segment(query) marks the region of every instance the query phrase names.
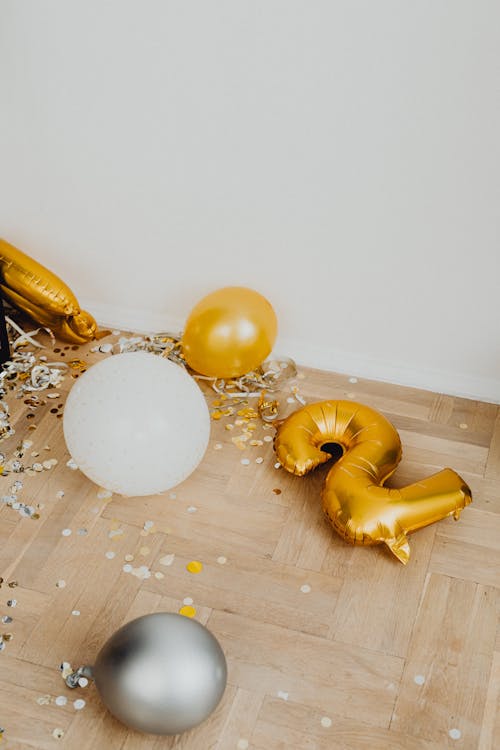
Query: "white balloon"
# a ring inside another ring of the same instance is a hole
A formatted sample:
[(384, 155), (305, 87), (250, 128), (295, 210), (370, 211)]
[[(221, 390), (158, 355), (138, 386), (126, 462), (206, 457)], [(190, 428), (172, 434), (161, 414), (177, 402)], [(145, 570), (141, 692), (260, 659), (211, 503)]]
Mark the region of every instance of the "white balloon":
[(208, 445), (210, 430), (210, 420), (207, 404), (199, 387), (191, 376), (179, 365), (151, 353), (143, 352), (130, 352), (111, 356), (92, 366), (73, 385), (66, 402), (63, 421), (64, 435), (69, 452), (81, 471), (96, 484), (118, 494), (130, 496), (141, 496), (159, 493), (177, 485), (191, 474), (201, 461)]

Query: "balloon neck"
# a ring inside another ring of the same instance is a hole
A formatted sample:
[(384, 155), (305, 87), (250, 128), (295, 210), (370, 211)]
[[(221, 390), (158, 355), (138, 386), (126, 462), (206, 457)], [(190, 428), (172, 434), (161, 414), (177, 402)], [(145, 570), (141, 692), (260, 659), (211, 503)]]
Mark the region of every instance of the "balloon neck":
[(79, 668), (71, 674), (67, 676), (65, 681), (67, 686), (72, 689), (78, 687), (80, 678), (93, 679), (93, 671), (91, 666), (84, 666)]

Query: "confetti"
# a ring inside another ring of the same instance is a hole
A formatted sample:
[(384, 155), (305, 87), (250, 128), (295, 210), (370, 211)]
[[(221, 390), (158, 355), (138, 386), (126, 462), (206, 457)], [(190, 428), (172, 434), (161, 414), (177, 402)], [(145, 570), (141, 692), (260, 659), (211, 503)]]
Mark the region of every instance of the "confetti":
[(73, 702), (73, 706), (75, 710), (81, 710), (85, 707), (86, 703), (87, 702), (83, 699), (78, 699)]
[(147, 520), (144, 524), (143, 528), (145, 529), (143, 530), (149, 530), (153, 528), (154, 526), (154, 522), (150, 520)]
[(457, 728), (451, 728), (448, 733), (451, 739), (457, 740), (461, 738), (461, 731)]
[(330, 717), (324, 716), (321, 719), (321, 726), (325, 728), (330, 728), (332, 725), (332, 720)]
[(228, 559), (224, 556), (219, 556), (217, 559), (217, 563), (221, 565), (222, 565), (226, 564), (227, 560)]
[(186, 605), (192, 605), (193, 603), (193, 599), (190, 597), (185, 597), (183, 601), (183, 604)]
[(194, 607), (190, 606), (184, 606), (179, 609), (179, 614), (180, 614), (187, 617), (192, 618), (196, 615), (196, 610)]
[(127, 563), (128, 564), (123, 565), (122, 570), (126, 573), (132, 572), (133, 568), (133, 566)]
[(87, 687), (89, 682), (89, 680), (85, 677), (83, 676), (78, 679), (78, 685), (83, 688)]
[(203, 564), (199, 561), (191, 561), (186, 565), (186, 569), (192, 574), (196, 574), (200, 573), (203, 569)]
[(58, 706), (63, 706), (67, 704), (67, 700), (66, 696), (61, 695), (57, 697), (56, 696), (55, 703)]
[(80, 610), (74, 610), (70, 613), (74, 616), (79, 616), (80, 614)]
[(113, 551), (107, 551), (105, 554), (105, 556), (106, 558), (111, 560), (112, 559), (116, 556), (116, 553)]
[(71, 458), (67, 461), (66, 466), (72, 470), (77, 470), (78, 468), (78, 466), (75, 461)]
[(248, 750), (249, 746), (249, 742), (248, 740), (244, 738), (240, 738), (237, 743), (237, 750)]
[(130, 562), (134, 560), (134, 555), (130, 554), (126, 554), (124, 558), (126, 562)]
[(174, 561), (175, 555), (173, 552), (172, 554), (168, 554), (160, 559), (159, 563), (164, 566), (168, 566), (172, 565), (173, 561)]
[(56, 493), (56, 497), (59, 499), (62, 499), (65, 495), (65, 494), (64, 490), (60, 490)]
[(255, 460), (256, 463), (258, 464), (262, 464), (264, 460), (264, 458), (262, 457), (257, 457)]
[(187, 510), (188, 513), (195, 513), (197, 511), (197, 507), (192, 505), (188, 507)]
[(155, 579), (160, 580), (165, 578), (163, 577), (165, 577), (163, 573), (159, 571), (158, 571), (154, 573), (154, 575)]
[(151, 551), (149, 547), (145, 546), (144, 546), (140, 548), (139, 553), (140, 555), (144, 557), (148, 555), (150, 552)]
[(56, 582), (56, 587), (62, 589), (66, 587), (66, 581), (63, 579), (61, 579)]
[(241, 459), (241, 464), (244, 465), (249, 465), (250, 463), (250, 459), (246, 458), (242, 458), (244, 459)]
[(281, 494), (282, 492), (282, 490), (278, 488), (273, 488), (273, 493), (277, 495)]
[(72, 534), (72, 530), (68, 528), (66, 528), (61, 531), (62, 536), (67, 537), (71, 535)]
[(460, 423), (459, 426), (460, 429), (464, 430), (468, 429), (468, 424), (466, 423)]
[(46, 705), (50, 704), (51, 700), (51, 696), (47, 694), (46, 695), (40, 696), (37, 699), (37, 703), (40, 705)]
[(277, 694), (278, 697), (286, 701), (288, 700), (289, 694), (288, 692), (280, 691), (278, 691)]
[(64, 735), (64, 730), (61, 728), (58, 727), (53, 730), (52, 735), (55, 739), (61, 739)]
[(423, 685), (425, 682), (425, 678), (423, 675), (419, 674), (418, 674), (414, 676), (414, 682), (418, 685)]
[(311, 587), (309, 584), (305, 584), (301, 586), (300, 589), (302, 593), (310, 593), (311, 589)]
[(221, 450), (222, 448), (222, 444), (220, 443), (215, 443), (214, 446), (214, 450)]
[(7, 606), (10, 607), (14, 608), (16, 607), (18, 602), (17, 601), (16, 599), (9, 599), (7, 602)]
[(350, 383), (354, 384), (358, 382), (358, 378), (356, 377), (350, 377), (349, 380)]

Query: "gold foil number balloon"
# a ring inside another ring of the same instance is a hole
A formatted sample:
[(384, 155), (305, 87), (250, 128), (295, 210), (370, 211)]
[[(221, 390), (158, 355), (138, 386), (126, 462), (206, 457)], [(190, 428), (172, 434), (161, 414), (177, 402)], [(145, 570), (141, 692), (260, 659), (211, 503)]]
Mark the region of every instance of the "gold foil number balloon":
[(3, 297), (10, 303), (23, 311), (42, 326), (50, 328), (57, 337), (71, 343), (80, 344), (98, 337), (96, 320), (87, 312), (81, 310), (76, 297), (66, 284), (53, 273), (21, 251), (0, 238), (0, 284)]
[(182, 338), (182, 350), (187, 363), (194, 371), (207, 376), (219, 378), (234, 378), (245, 374), (257, 367), (264, 361), (272, 349), (277, 333), (277, 321), (275, 313), (270, 303), (256, 291), (243, 287), (225, 287), (208, 295), (198, 302), (189, 315)]
[(331, 444), (336, 444), (343, 454), (328, 473), (322, 493), (323, 510), (334, 528), (348, 543), (363, 545), (384, 543), (401, 562), (407, 564), (410, 554), (407, 534), (451, 515), (458, 519), (462, 509), (472, 501), (470, 488), (456, 472), (448, 468), (416, 483), (399, 489), (388, 489), (383, 487), (384, 482), (393, 474), (401, 458), (401, 445), (399, 435), (391, 423), (378, 412), (361, 404), (348, 401), (326, 401), (311, 404), (293, 413), (278, 426), (274, 445), (279, 462), (291, 473), (301, 476), (330, 459)]

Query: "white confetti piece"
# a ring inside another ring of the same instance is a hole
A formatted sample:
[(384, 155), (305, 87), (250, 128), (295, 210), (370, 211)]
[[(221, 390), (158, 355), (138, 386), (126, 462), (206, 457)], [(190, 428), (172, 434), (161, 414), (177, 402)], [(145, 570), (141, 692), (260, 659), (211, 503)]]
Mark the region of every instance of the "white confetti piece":
[(52, 735), (55, 739), (61, 739), (64, 735), (64, 730), (61, 728), (58, 727), (53, 730)]
[(425, 676), (420, 674), (418, 674), (414, 676), (414, 682), (418, 685), (423, 685), (425, 682)]
[(281, 464), (278, 462), (277, 461), (274, 465), (274, 469), (279, 469), (281, 468)]
[(105, 556), (106, 558), (111, 560), (112, 559), (116, 556), (116, 553), (113, 551), (107, 551), (105, 554)]
[(133, 566), (128, 563), (124, 565), (123, 566), (122, 568), (123, 572), (128, 573), (132, 572), (133, 568)]
[(73, 610), (71, 614), (74, 616), (80, 616), (80, 610)]
[(66, 466), (69, 468), (73, 470), (77, 470), (78, 468), (78, 466), (75, 461), (71, 458), (67, 461)]
[(164, 566), (171, 566), (175, 558), (175, 554), (171, 553), (166, 555), (159, 560), (159, 563)]
[(114, 538), (114, 537), (123, 535), (124, 532), (123, 529), (113, 529), (108, 532), (108, 538)]
[(44, 469), (48, 470), (52, 468), (53, 464), (52, 465), (52, 460), (45, 460), (42, 465)]
[(248, 740), (244, 738), (240, 738), (237, 743), (237, 750), (248, 750), (249, 746), (249, 742)]
[(108, 499), (112, 497), (113, 493), (109, 490), (105, 488), (99, 488), (99, 489), (96, 494), (97, 498), (100, 499)]
[(278, 691), (277, 694), (278, 697), (286, 701), (288, 700), (289, 694), (288, 692), (280, 691)]
[(330, 728), (332, 725), (332, 720), (330, 717), (324, 716), (321, 719), (321, 726), (325, 728)]
[(154, 573), (154, 575), (155, 579), (160, 580), (165, 578), (163, 577), (165, 577), (163, 573), (159, 571), (158, 571)]
[(87, 702), (83, 699), (78, 699), (73, 702), (73, 706), (75, 710), (81, 710), (85, 707), (86, 703)]
[(83, 688), (87, 687), (89, 682), (89, 681), (85, 676), (84, 678), (83, 676), (78, 679), (78, 685)]
[(356, 377), (350, 377), (349, 380), (349, 382), (354, 384), (358, 382), (358, 378)]
[(258, 464), (262, 464), (264, 460), (264, 458), (262, 457), (257, 457), (255, 460), (256, 463)]
[(295, 399), (292, 397), (288, 397), (286, 400), (286, 401), (288, 404), (292, 404), (295, 403)]
[(310, 593), (311, 589), (311, 587), (309, 584), (305, 584), (301, 586), (300, 589), (302, 593)]
[(222, 565), (226, 564), (227, 560), (228, 559), (224, 556), (219, 556), (217, 559), (217, 563), (221, 565)]
[(214, 450), (221, 450), (222, 448), (222, 444), (220, 443), (215, 443), (214, 448)]
[(188, 507), (187, 510), (188, 513), (195, 513), (197, 511), (197, 507), (192, 505)]
[(66, 537), (70, 536), (72, 534), (72, 530), (68, 528), (66, 528), (62, 530), (61, 534)]
[(51, 701), (51, 696), (47, 694), (46, 695), (40, 696), (37, 699), (37, 703), (40, 705), (48, 705)]
[(147, 520), (144, 524), (143, 528), (145, 529), (143, 530), (148, 530), (152, 528), (154, 526), (154, 522), (151, 520)]
[(185, 597), (183, 601), (183, 604), (189, 606), (193, 604), (193, 599), (190, 597)]
[(67, 700), (66, 696), (62, 695), (59, 696), (55, 698), (55, 704), (59, 706), (63, 706), (67, 704)]
[(99, 351), (102, 353), (109, 353), (113, 350), (113, 346), (112, 344), (108, 342), (109, 343), (104, 343), (99, 346)]
[(56, 584), (56, 587), (62, 589), (66, 587), (66, 581), (63, 579), (59, 579)]
[(266, 442), (271, 442), (273, 441), (273, 437), (271, 435), (267, 435), (262, 439)]
[(56, 497), (59, 499), (62, 499), (65, 495), (65, 494), (64, 490), (60, 490), (56, 493)]
[(250, 463), (250, 459), (246, 458), (242, 458), (244, 459), (241, 459), (241, 464), (244, 465), (249, 465)]
[(451, 739), (457, 740), (461, 738), (461, 731), (457, 728), (451, 728), (448, 733)]
[(35, 472), (42, 472), (43, 470), (43, 465), (40, 463), (34, 463), (32, 467)]
[(130, 554), (126, 554), (124, 558), (126, 562), (132, 562), (134, 559), (134, 555)]

